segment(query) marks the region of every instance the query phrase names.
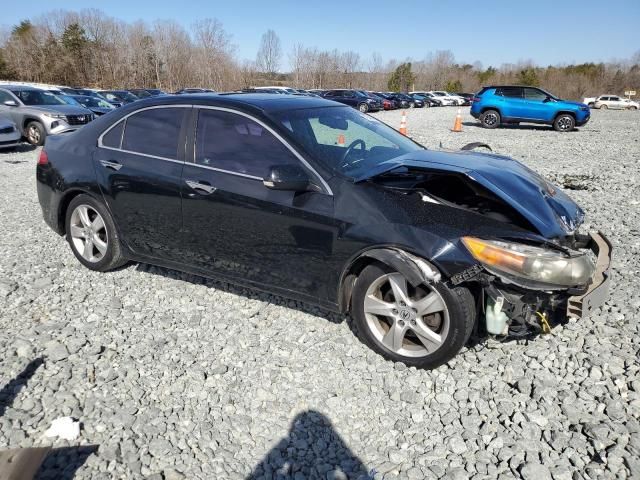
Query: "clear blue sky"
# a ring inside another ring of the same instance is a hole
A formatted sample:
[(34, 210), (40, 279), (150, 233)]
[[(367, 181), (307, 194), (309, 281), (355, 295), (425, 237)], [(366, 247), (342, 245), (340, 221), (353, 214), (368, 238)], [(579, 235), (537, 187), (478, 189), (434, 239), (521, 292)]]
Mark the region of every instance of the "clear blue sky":
[(99, 8), (109, 15), (128, 21), (138, 20), (173, 19), (188, 27), (195, 20), (207, 17), (218, 18), (233, 38), (240, 59), (254, 59), (263, 32), (271, 27), (280, 36), (284, 52), (284, 68), (287, 63), (286, 54), (295, 43), (327, 49), (354, 50), (367, 60), (374, 51), (380, 53), (384, 59), (410, 57), (419, 61), (430, 51), (451, 49), (459, 63), (481, 61), (485, 67), (530, 59), (541, 65), (627, 58), (640, 49), (640, 0), (610, 0), (606, 2), (589, 0), (547, 0), (525, 1), (515, 0), (455, 1), (408, 0), (393, 2), (351, 0), (347, 1), (326, 0), (322, 2), (237, 0), (215, 1), (197, 0), (164, 2), (144, 0), (75, 1), (71, 0), (30, 0), (26, 2), (6, 1), (1, 9), (0, 24), (12, 25), (25, 18), (33, 18), (55, 9), (77, 10), (83, 7)]

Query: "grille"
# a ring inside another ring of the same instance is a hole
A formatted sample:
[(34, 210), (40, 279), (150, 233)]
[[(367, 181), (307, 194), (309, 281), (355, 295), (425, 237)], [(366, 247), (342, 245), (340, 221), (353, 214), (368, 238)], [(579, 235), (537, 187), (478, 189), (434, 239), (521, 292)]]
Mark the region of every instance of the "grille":
[(67, 118), (67, 122), (71, 125), (82, 125), (87, 124), (90, 120), (91, 122), (91, 117), (90, 113), (85, 115), (69, 115), (65, 118)]
[(14, 127), (12, 126), (8, 126), (10, 127), (0, 128), (0, 134), (8, 134), (14, 132)]

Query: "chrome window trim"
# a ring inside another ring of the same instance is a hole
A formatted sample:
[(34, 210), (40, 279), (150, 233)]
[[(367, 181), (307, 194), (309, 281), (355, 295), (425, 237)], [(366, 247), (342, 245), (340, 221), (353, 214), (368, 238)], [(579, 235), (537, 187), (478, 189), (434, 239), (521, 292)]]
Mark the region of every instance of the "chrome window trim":
[[(333, 196), (333, 192), (322, 176), (280, 135), (269, 126), (260, 120), (251, 115), (234, 109), (223, 107), (203, 105), (193, 105), (193, 109), (201, 109), (222, 111), (242, 116), (254, 121), (260, 125), (272, 134), (320, 181), (322, 187), (328, 195)], [(193, 162), (188, 162), (197, 167), (207, 168), (225, 173), (262, 181), (262, 178), (246, 174), (221, 169), (213, 167), (209, 167), (197, 164), (195, 160), (196, 150), (195, 146), (197, 130), (197, 125), (194, 134)]]
[[(101, 148), (114, 151), (120, 151), (126, 153), (143, 156), (156, 159), (169, 161), (175, 163), (184, 164), (185, 162), (180, 160), (132, 151), (121, 148), (122, 146), (124, 135), (126, 128), (126, 120), (133, 115), (148, 110), (166, 108), (193, 108), (193, 105), (181, 104), (172, 104), (170, 105), (156, 105), (142, 108), (129, 113), (103, 131), (101, 135), (98, 138), (98, 147)], [(120, 142), (120, 148), (110, 147), (103, 145), (103, 138), (108, 132), (122, 122), (125, 122)]]

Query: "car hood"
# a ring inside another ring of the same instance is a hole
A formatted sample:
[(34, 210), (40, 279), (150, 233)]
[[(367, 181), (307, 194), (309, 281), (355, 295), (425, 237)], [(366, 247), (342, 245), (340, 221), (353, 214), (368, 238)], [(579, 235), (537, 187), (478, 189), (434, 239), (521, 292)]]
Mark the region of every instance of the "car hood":
[(575, 231), (584, 220), (584, 212), (575, 202), (558, 187), (550, 183), (541, 176), (521, 163), (509, 157), (470, 151), (454, 152), (424, 150), (414, 152), (383, 162), (356, 178), (354, 182), (360, 182), (400, 167), (462, 174), (486, 188), (517, 211), (533, 225), (542, 236), (550, 239), (569, 235)]
[(53, 105), (51, 106), (27, 106), (30, 110), (45, 113), (55, 113), (65, 115), (84, 115), (92, 113), (85, 108), (73, 105)]
[(561, 104), (579, 107), (589, 107), (585, 103), (572, 101), (566, 100), (560, 100), (559, 103), (563, 103)]

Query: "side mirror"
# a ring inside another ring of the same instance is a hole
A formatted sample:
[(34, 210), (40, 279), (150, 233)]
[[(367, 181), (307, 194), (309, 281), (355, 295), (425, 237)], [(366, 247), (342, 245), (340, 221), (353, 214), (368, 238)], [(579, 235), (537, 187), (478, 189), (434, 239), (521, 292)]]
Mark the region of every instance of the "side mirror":
[(297, 165), (276, 165), (271, 168), (267, 177), (263, 179), (263, 184), (267, 187), (274, 190), (301, 191), (306, 191), (310, 189), (310, 182), (309, 177), (304, 169)]
[(15, 107), (19, 106), (15, 100), (7, 100), (2, 103), (6, 106)]

